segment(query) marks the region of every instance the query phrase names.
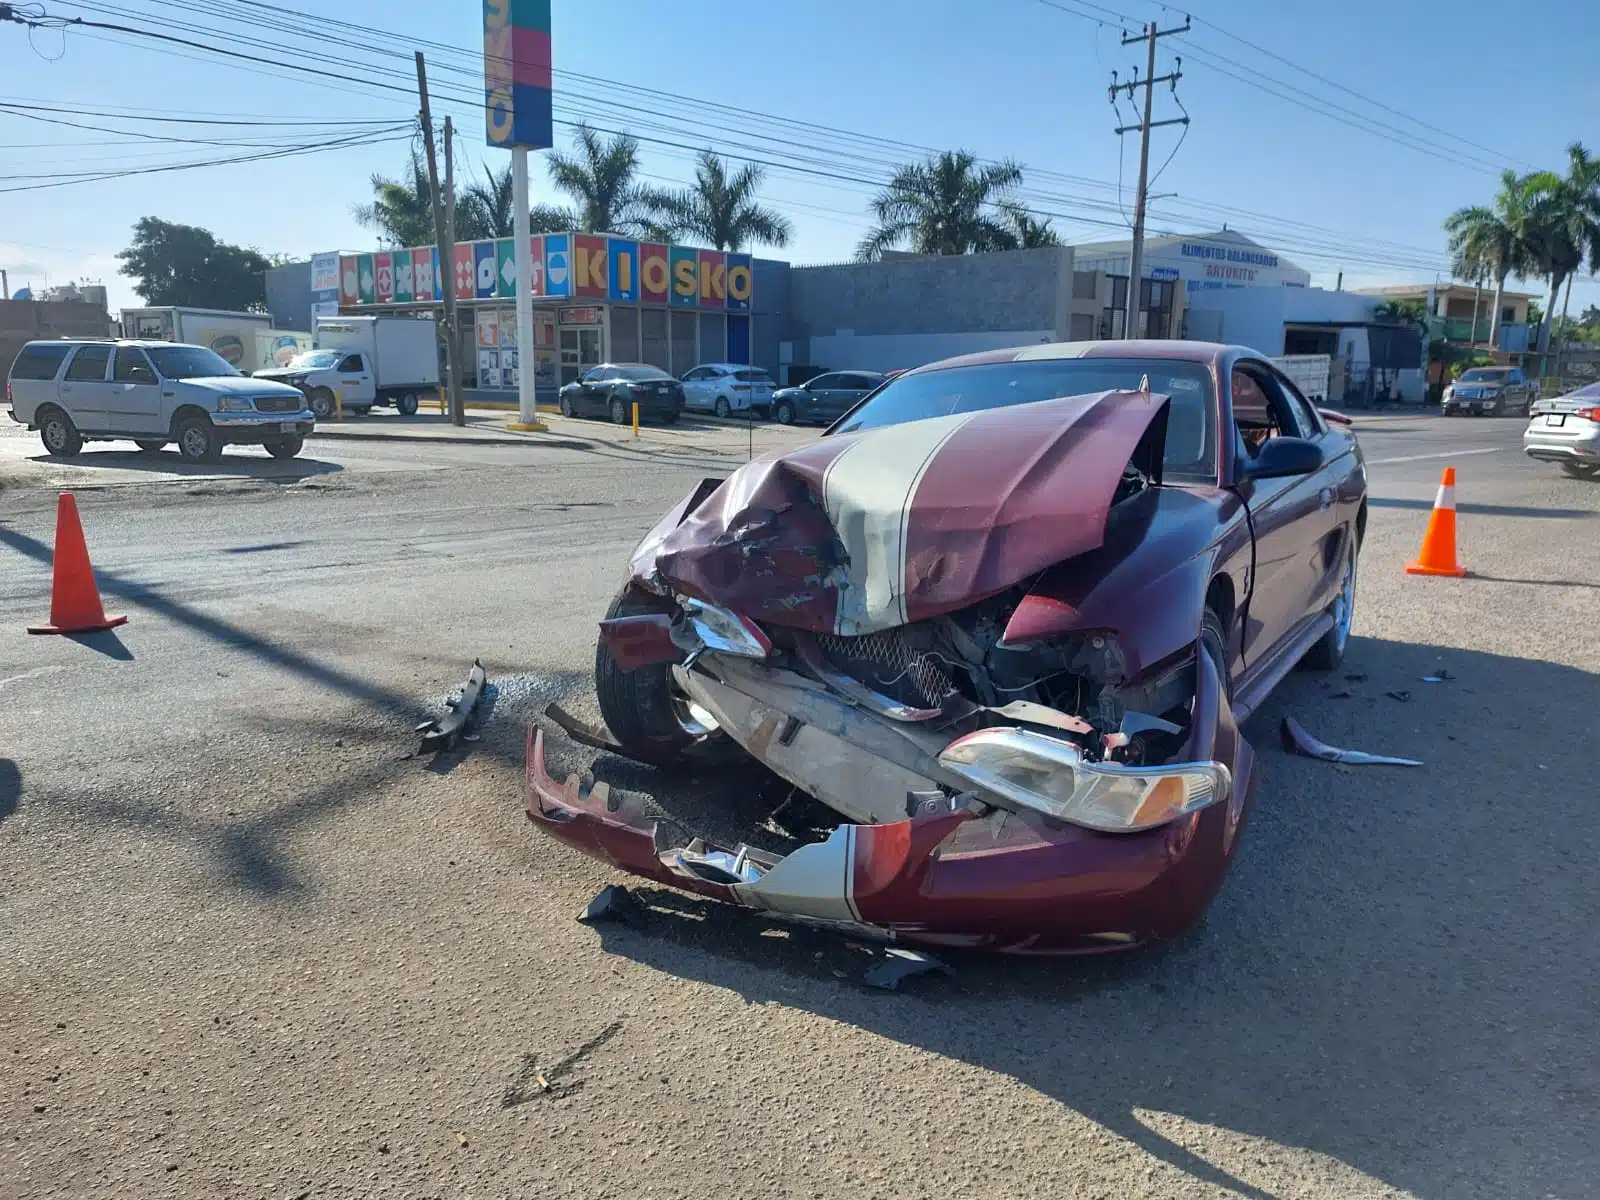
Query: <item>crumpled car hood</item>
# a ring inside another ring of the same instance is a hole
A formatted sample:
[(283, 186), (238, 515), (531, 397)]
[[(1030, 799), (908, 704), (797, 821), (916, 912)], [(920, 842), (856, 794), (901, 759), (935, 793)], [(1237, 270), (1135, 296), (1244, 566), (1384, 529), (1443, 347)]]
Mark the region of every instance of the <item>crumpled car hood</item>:
[(935, 418), (827, 438), (795, 450), (751, 461), (697, 504), (687, 503), (681, 523), (664, 519), (642, 544), (632, 563), (637, 578), (654, 574), (675, 590), (776, 625), (853, 636), (889, 629), (955, 610), (1010, 587), (1051, 564), (1098, 548), (1124, 468), (1137, 451), (1139, 467), (1158, 479), (1168, 397), (1141, 392), (1115, 391)]

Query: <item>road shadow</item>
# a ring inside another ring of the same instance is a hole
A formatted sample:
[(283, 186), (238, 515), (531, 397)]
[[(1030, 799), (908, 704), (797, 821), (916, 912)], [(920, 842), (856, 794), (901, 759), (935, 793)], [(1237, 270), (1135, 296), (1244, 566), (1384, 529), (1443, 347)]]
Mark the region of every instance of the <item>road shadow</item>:
[(114, 629), (95, 632), (64, 635), (66, 639), (92, 650), (116, 661), (134, 661), (134, 656), (130, 649), (123, 643), (116, 631)]
[(1574, 580), (1517, 578), (1492, 575), (1475, 571), (1470, 574), (1472, 578), (1491, 581), (1561, 588), (1593, 589), (1600, 590), (1600, 583)]
[(309, 540), (294, 540), (296, 541), (273, 542), (242, 546), (225, 548), (223, 552), (232, 555), (244, 555), (274, 552), (297, 548), (312, 544)]
[(318, 476), (341, 473), (345, 468), (339, 464), (302, 456), (287, 460), (278, 460), (261, 453), (226, 451), (213, 463), (190, 463), (173, 449), (149, 454), (139, 451), (87, 448), (71, 459), (42, 454), (30, 456), (29, 461), (39, 464), (91, 469), (97, 468), (144, 472), (205, 479), (226, 478), (257, 479), (269, 482), (292, 483)]
[[(1595, 519), (1600, 513), (1590, 509), (1559, 508), (1539, 506), (1505, 505), (1458, 502), (1457, 511), (1463, 514), (1567, 520)], [(1372, 507), (1422, 511), (1433, 510), (1434, 500), (1373, 496), (1369, 494), (1367, 503)]]
[[(1600, 845), (1592, 812), (1592, 714), (1600, 709), (1600, 675), (1545, 662), (1356, 637), (1340, 676), (1291, 675), (1247, 727), (1262, 768), (1259, 798), (1230, 877), (1201, 928), (1175, 943), (1116, 959), (1051, 961), (952, 956), (955, 978), (924, 977), (892, 997), (856, 986), (867, 955), (844, 939), (777, 927), (759, 914), (646, 887), (647, 927), (596, 926), (603, 948), (670, 975), (725, 987), (752, 1002), (794, 1006), (924, 1051), (1004, 1075), (1086, 1116), (1203, 1184), (1264, 1200), (1283, 1177), (1247, 1153), (1230, 1155), (1231, 1171), (1206, 1156), (1214, 1130), (1317, 1152), (1366, 1177), (1356, 1189), (1388, 1185), (1423, 1199), (1590, 1194), (1600, 1173), (1600, 1066), (1588, 1048), (1600, 1041), (1600, 1010), (1593, 997), (1600, 945), (1588, 932), (1600, 903)], [(1275, 730), (1288, 711), (1330, 744), (1423, 758), (1423, 769), (1341, 767), (1284, 753)], [(1452, 679), (1417, 691), (1415, 682), (1444, 664)], [(1384, 692), (1411, 687), (1414, 701), (1398, 706)]]
[(21, 782), (21, 771), (17, 764), (9, 758), (0, 758), (0, 822), (14, 814), (20, 806)]

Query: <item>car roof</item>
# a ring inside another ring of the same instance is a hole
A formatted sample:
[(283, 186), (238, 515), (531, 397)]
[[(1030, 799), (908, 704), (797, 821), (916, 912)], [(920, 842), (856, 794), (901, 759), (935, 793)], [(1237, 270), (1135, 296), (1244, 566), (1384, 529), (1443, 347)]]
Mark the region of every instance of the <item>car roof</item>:
[(26, 347), (39, 346), (47, 346), (100, 344), (123, 347), (152, 348), (192, 344), (171, 342), (161, 339), (121, 339), (105, 337), (71, 336), (51, 339), (35, 339), (26, 343)]
[(765, 371), (765, 368), (745, 363), (719, 362), (706, 362), (698, 364), (692, 369), (709, 368), (714, 368), (732, 370), (739, 370), (752, 369)]
[(601, 369), (619, 369), (623, 368), (638, 369), (664, 370), (651, 364), (636, 362), (606, 362), (594, 365), (590, 370)]
[(938, 361), (904, 372), (909, 375), (963, 366), (1022, 361), (1085, 358), (1124, 358), (1163, 359), (1192, 362), (1215, 368), (1225, 360), (1240, 356), (1266, 357), (1247, 347), (1220, 343), (1172, 339), (1135, 339), (1131, 340), (1101, 340), (1034, 344), (979, 352)]

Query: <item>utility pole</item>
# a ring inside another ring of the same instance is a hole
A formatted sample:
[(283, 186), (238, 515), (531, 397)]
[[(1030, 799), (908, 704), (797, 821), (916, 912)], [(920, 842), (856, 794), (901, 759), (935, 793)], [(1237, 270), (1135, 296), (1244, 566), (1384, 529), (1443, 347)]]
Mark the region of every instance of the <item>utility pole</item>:
[[(449, 277), (453, 285), (453, 263), (456, 240), (456, 195), (454, 183), (453, 118), (447, 116), (444, 123), (444, 183), (445, 247), (441, 249), (441, 265), (447, 253), (452, 263)], [(466, 365), (461, 363), (462, 371), (452, 371), (449, 391), (452, 420), (459, 425), (464, 424), (464, 404), (461, 391), (461, 379)], [(453, 353), (459, 356), (461, 352), (461, 341), (453, 286), (446, 288), (451, 319)]]
[(465, 423), (460, 387), (460, 372), (457, 362), (459, 347), (453, 277), (453, 247), (448, 239), (434, 142), (424, 57), (422, 51), (416, 51), (415, 57), (420, 103), (420, 119), (429, 179), (431, 201), (439, 259), (438, 273), (444, 309), (446, 371), (449, 377), (451, 422), (459, 427)]
[(1188, 32), (1192, 25), (1187, 17), (1184, 26), (1162, 30), (1152, 21), (1141, 35), (1123, 35), (1122, 44), (1127, 45), (1140, 41), (1147, 42), (1147, 64), (1145, 78), (1141, 81), (1135, 68), (1133, 82), (1119, 85), (1114, 71), (1109, 95), (1114, 106), (1119, 92), (1126, 91), (1131, 102), (1137, 89), (1144, 88), (1143, 115), (1139, 124), (1118, 127), (1115, 132), (1119, 137), (1134, 130), (1141, 131), (1139, 171), (1133, 227), (1125, 320), (1124, 339), (1136, 338), (1142, 279), (1147, 201), (1150, 133), (1153, 129), (1176, 124), (1188, 125), (1188, 116), (1152, 122), (1153, 90), (1157, 83), (1168, 82), (1175, 94), (1177, 80), (1181, 78), (1181, 58), (1177, 58), (1174, 72), (1159, 77), (1155, 76), (1156, 43), (1160, 38)]

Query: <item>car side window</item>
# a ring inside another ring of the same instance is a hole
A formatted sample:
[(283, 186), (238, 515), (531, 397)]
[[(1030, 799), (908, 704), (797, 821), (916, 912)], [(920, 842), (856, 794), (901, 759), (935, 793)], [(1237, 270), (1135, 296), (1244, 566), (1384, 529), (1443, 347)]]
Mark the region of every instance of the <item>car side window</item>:
[(71, 381), (104, 381), (107, 367), (111, 354), (111, 347), (102, 345), (81, 346), (69, 366), (65, 378)]
[(1267, 441), (1278, 436), (1305, 436), (1300, 427), (1299, 420), (1275, 380), (1267, 373), (1236, 366), (1231, 377), (1235, 425), (1248, 454), (1254, 458)]
[(69, 344), (37, 344), (25, 346), (12, 366), (11, 378), (15, 380), (46, 381), (54, 379), (71, 348)]
[[(154, 383), (154, 372), (150, 369), (148, 360), (141, 350), (130, 347), (121, 347), (116, 350), (113, 371), (113, 381), (126, 383), (137, 382)], [(135, 368), (143, 367), (150, 372), (149, 377), (136, 381), (133, 374)]]
[(841, 376), (841, 387), (848, 390), (869, 390), (872, 385), (869, 379), (860, 375), (848, 374)]
[(832, 390), (843, 386), (840, 382), (840, 376), (835, 374), (825, 374), (814, 378), (805, 385), (806, 390), (817, 391)]
[(1326, 427), (1312, 405), (1299, 390), (1293, 381), (1275, 372), (1271, 378), (1278, 386), (1294, 415), (1301, 429), (1300, 437), (1316, 437), (1326, 432)]
[(363, 370), (362, 360), (360, 354), (352, 354), (346, 356), (340, 363), (337, 370), (341, 372), (359, 373)]
[(592, 368), (581, 377), (581, 381), (585, 383), (594, 383), (604, 378), (605, 372), (600, 368)]

